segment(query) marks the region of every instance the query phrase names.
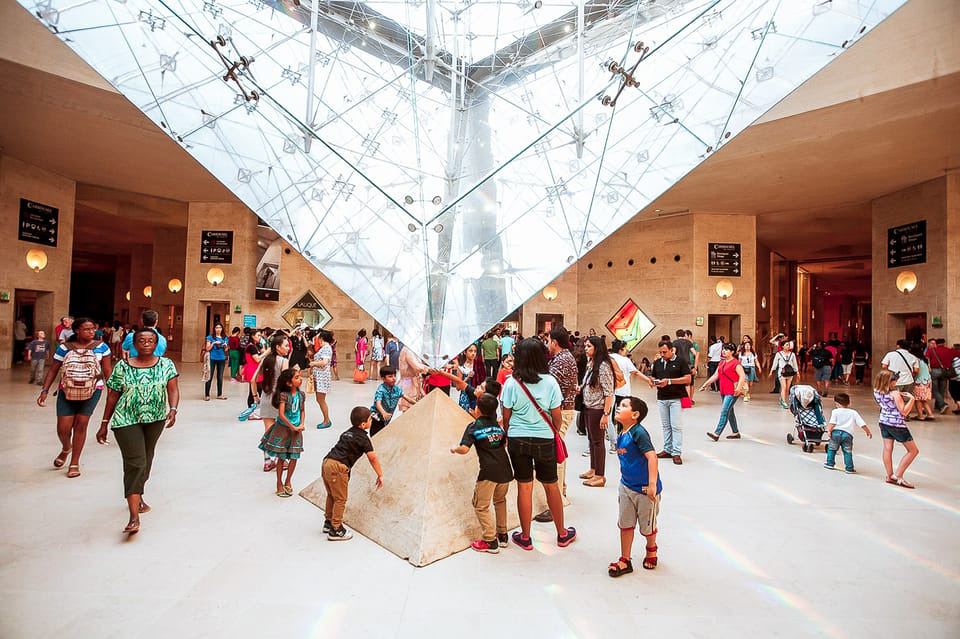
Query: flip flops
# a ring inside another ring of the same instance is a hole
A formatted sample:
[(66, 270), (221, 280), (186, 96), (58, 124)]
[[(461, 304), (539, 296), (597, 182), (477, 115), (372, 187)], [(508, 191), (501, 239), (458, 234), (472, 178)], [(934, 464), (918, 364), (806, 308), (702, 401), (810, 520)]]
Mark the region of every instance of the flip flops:
[(900, 479), (893, 475), (887, 478), (886, 483), (896, 485), (904, 488), (911, 489), (915, 489), (915, 486), (907, 482), (901, 478)]
[(71, 451), (70, 450), (66, 450), (57, 455), (53, 462), (53, 466), (56, 468), (62, 468), (66, 462), (67, 458)]

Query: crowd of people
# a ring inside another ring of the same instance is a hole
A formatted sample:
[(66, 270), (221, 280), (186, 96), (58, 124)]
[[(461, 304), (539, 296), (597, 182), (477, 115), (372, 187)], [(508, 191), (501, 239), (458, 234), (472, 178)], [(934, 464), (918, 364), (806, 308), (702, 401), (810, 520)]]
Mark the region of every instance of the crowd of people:
[[(380, 380), (368, 406), (354, 407), (348, 425), (324, 460), (322, 478), (327, 491), (324, 531), (333, 542), (351, 538), (343, 523), (351, 467), (365, 454), (383, 485), (383, 471), (373, 448), (374, 438), (427, 393), (459, 391), (458, 404), (474, 418), (450, 453), (477, 451), (480, 469), (472, 499), (481, 533), (471, 546), (478, 551), (496, 553), (508, 543), (530, 551), (532, 521), (554, 523), (560, 548), (575, 542), (577, 532), (564, 518), (567, 497), (565, 437), (571, 425), (588, 440), (589, 467), (579, 477), (588, 488), (604, 488), (608, 453), (615, 453), (620, 464), (619, 500), (620, 557), (607, 568), (613, 578), (633, 571), (631, 551), (636, 528), (646, 538), (643, 568), (657, 567), (656, 524), (662, 487), (658, 465), (661, 459), (683, 465), (683, 411), (694, 406), (696, 392), (716, 391), (721, 397), (717, 427), (706, 435), (716, 443), (730, 425), (729, 440), (742, 438), (735, 410), (738, 400), (750, 401), (750, 389), (764, 371), (775, 379), (781, 407), (789, 407), (793, 382), (810, 375), (818, 396), (828, 398), (831, 387), (862, 384), (869, 361), (866, 345), (820, 342), (799, 350), (783, 333), (764, 340), (771, 347), (757, 349), (749, 335), (737, 343), (711, 335), (704, 356), (689, 329), (660, 337), (653, 361), (631, 359), (622, 340), (608, 341), (591, 329), (586, 336), (555, 328), (526, 339), (516, 331), (490, 331), (442, 368), (430, 368), (394, 337), (359, 330), (354, 342), (354, 369), (373, 372)], [(141, 515), (149, 511), (144, 494), (159, 436), (176, 423), (180, 395), (178, 367), (164, 355), (167, 345), (153, 310), (143, 313), (141, 328), (111, 327), (86, 318), (63, 317), (55, 332), (56, 349), (40, 333), (23, 341), (24, 359), (30, 363), (30, 382), (43, 386), (36, 403), (43, 407), (57, 376), (57, 433), (62, 446), (52, 465), (68, 468), (67, 477), (78, 477), (89, 418), (106, 388), (106, 409), (95, 439), (103, 445), (112, 430), (123, 458), (123, 484), (129, 515), (124, 534), (139, 532)], [(247, 406), (238, 419), (262, 421), (263, 471), (276, 473), (276, 496), (286, 498), (293, 494), (292, 477), (303, 450), (307, 396), (312, 392), (322, 415), (317, 430), (333, 426), (327, 399), (336, 378), (336, 342), (332, 331), (301, 325), (289, 330), (234, 328), (229, 337), (217, 322), (202, 345), (203, 400), (210, 400), (213, 381), (222, 400), (224, 372), (247, 387)], [(883, 357), (873, 379), (886, 482), (909, 489), (915, 488), (903, 477), (919, 452), (907, 423), (911, 419), (929, 421), (951, 409), (960, 416), (960, 346), (931, 339), (922, 346), (902, 340)], [(828, 469), (836, 469), (836, 455), (842, 452), (845, 472), (853, 473), (853, 435), (859, 427), (870, 438), (873, 434), (845, 391), (834, 392), (835, 407), (826, 424)], [(663, 438), (658, 452), (646, 428), (648, 405), (636, 395), (636, 383), (654, 389)], [(520, 528), (508, 537), (506, 526), (506, 493), (511, 481), (516, 481)], [(535, 514), (532, 507), (535, 482), (542, 488), (548, 508)], [(894, 443), (902, 443), (906, 454), (893, 466)]]

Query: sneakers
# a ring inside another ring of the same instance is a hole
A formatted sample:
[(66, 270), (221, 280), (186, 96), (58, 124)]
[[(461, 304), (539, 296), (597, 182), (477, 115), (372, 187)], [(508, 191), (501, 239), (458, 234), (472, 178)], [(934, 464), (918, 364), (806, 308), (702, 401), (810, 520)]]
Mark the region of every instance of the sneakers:
[(557, 536), (557, 543), (559, 547), (564, 547), (568, 546), (576, 540), (576, 531), (574, 527), (567, 527), (565, 534)]
[(316, 425), (317, 430), (318, 429), (326, 429), (331, 427), (332, 425), (332, 421), (328, 421), (326, 422), (320, 423)]
[(532, 540), (529, 536), (524, 538), (521, 531), (515, 531), (512, 535), (513, 543), (522, 549), (529, 551), (533, 550), (533, 544)]
[(472, 542), (471, 546), (473, 550), (480, 552), (495, 554), (499, 553), (499, 548), (498, 539), (495, 538), (489, 542), (482, 539), (479, 539)]
[(857, 471), (854, 469), (845, 469), (844, 473), (845, 472), (847, 474), (857, 474)]
[(726, 435), (726, 439), (741, 439), (741, 435), (738, 431), (737, 433), (733, 433), (727, 436)]
[(588, 450), (590, 449), (586, 450), (582, 453), (582, 457), (589, 457), (590, 455), (590, 451)]
[(750, 402), (751, 399), (749, 395), (744, 395), (744, 402)]
[(825, 463), (824, 462), (823, 466), (825, 469), (832, 470), (837, 470), (836, 466)]
[(331, 522), (327, 519), (325, 519), (323, 525), (323, 534), (327, 534), (333, 531), (333, 527)]
[(331, 529), (331, 531), (327, 533), (328, 540), (333, 541), (344, 541), (352, 539), (353, 533), (348, 530), (342, 525), (336, 529)]
[(948, 407), (945, 403), (939, 410), (939, 414), (943, 415), (947, 412), (948, 408)]
[(706, 435), (716, 443), (719, 439), (719, 435), (716, 434), (712, 432), (707, 432)]
[(499, 547), (506, 548), (508, 544), (509, 536), (507, 533), (498, 533), (497, 538)]

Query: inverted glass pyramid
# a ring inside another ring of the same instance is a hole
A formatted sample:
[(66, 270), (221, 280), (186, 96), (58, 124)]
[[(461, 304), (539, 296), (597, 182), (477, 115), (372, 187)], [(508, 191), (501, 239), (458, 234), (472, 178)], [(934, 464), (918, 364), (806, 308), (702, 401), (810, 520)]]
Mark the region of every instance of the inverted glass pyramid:
[(517, 0), (383, 0), (364, 3), (308, 0), (43, 0), (19, 0), (26, 7), (362, 307), (433, 364), (454, 356), (470, 341), (512, 311), (896, 9), (904, 0)]

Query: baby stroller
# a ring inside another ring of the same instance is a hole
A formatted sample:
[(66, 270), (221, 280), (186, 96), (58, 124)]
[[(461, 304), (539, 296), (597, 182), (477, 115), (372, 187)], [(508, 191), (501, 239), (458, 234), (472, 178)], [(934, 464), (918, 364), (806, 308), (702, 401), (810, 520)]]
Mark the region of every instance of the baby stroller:
[[(813, 452), (816, 446), (820, 444), (826, 446), (827, 442), (823, 439), (825, 422), (820, 395), (815, 388), (807, 385), (796, 385), (790, 389), (790, 411), (795, 417), (795, 425), (797, 432), (797, 438), (801, 443), (803, 452)], [(786, 434), (787, 444), (793, 444), (796, 438), (791, 434)]]

